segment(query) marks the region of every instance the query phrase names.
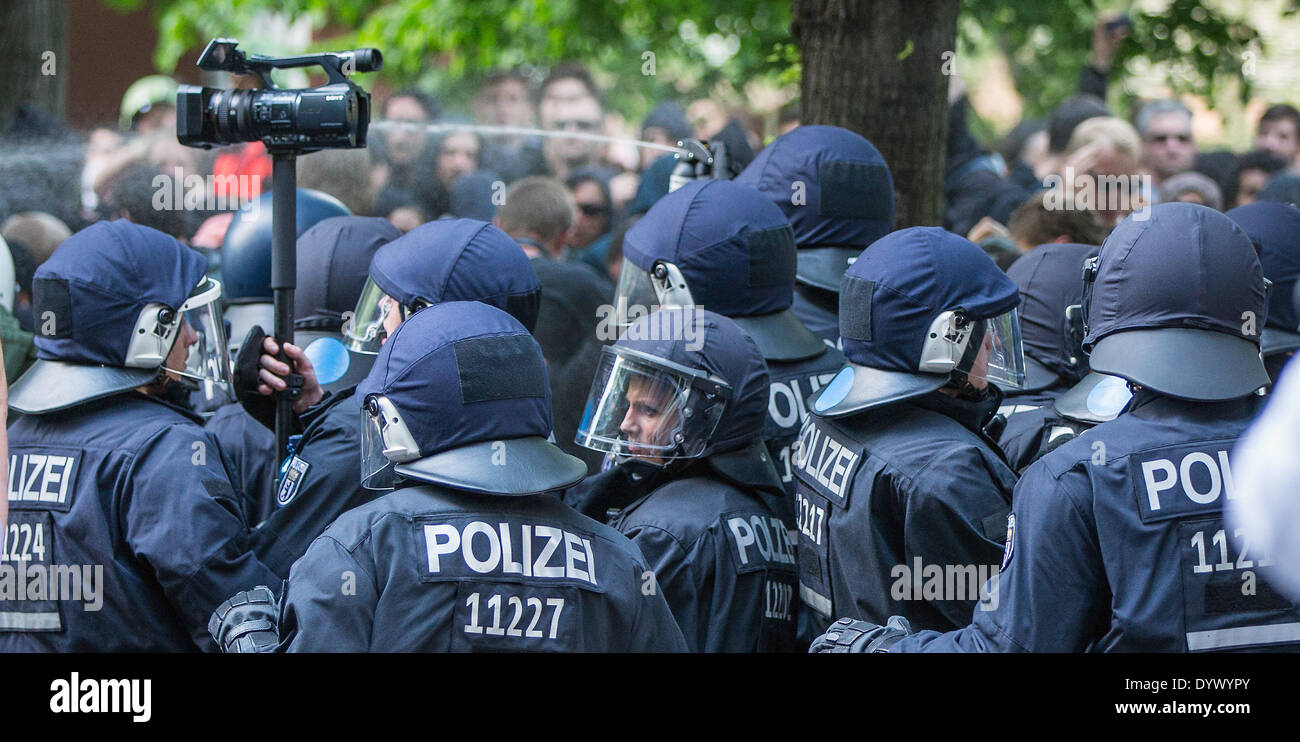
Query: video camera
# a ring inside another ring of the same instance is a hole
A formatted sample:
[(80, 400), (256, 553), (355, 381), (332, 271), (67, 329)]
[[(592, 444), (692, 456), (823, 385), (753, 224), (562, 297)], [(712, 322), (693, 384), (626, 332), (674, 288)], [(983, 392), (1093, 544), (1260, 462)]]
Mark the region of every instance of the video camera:
[[(233, 39), (217, 38), (209, 43), (196, 64), (204, 70), (258, 75), (266, 89), (222, 89), (181, 84), (177, 93), (177, 137), (181, 144), (207, 149), (216, 144), (262, 141), (270, 152), (306, 153), (326, 148), (365, 148), (370, 115), (370, 94), (347, 78), (351, 73), (376, 71), (382, 66), (382, 53), (374, 48), (277, 58), (244, 54)], [(269, 77), (272, 70), (320, 65), (330, 77), (326, 85), (305, 89), (279, 89)]]

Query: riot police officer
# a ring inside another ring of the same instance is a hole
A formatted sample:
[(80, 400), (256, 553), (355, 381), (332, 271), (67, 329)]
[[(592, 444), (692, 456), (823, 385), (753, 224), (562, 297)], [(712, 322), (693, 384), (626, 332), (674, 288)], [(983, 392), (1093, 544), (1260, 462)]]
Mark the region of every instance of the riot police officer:
[[(478, 300), (503, 308), (530, 329), (536, 320), (540, 294), (539, 282), (523, 250), (501, 230), (487, 223), (466, 219), (448, 219), (425, 224), (379, 248), (370, 263), (368, 278), (344, 332), (350, 350), (376, 355), (387, 337), (404, 319), (429, 306), (452, 300)], [(275, 498), (277, 509), (253, 532), (254, 547), (270, 567), (283, 576), (311, 543), (338, 515), (373, 498), (376, 494), (359, 486), (356, 455), (361, 433), (353, 408), (352, 389), (337, 392), (323, 400), (313, 363), (290, 344), (285, 348), (305, 378), (302, 397), (294, 402), (303, 428), (300, 440), (282, 467)], [(274, 358), (275, 342), (267, 338), (260, 359), (261, 394), (285, 388), (288, 366)]]
[[(486, 651), (685, 651), (684, 641), (638, 549), (617, 531), (574, 512), (551, 494), (581, 480), (586, 466), (548, 441), (552, 422), (545, 366), (538, 344), (518, 321), (499, 309), (479, 302), (447, 302), (421, 310), (394, 330), (347, 407), (361, 419), (361, 472), (367, 486), (397, 489), (339, 516), (291, 569), (278, 619), (279, 647), (286, 651), (457, 652)], [(260, 590), (225, 603), (213, 616), (212, 629), (223, 645), (238, 651), (274, 648), (274, 604), (269, 590)]]
[(844, 272), (860, 251), (893, 229), (894, 189), (890, 170), (879, 151), (861, 135), (838, 127), (807, 124), (774, 139), (734, 180), (757, 189), (782, 211), (790, 223), (799, 252), (792, 310), (813, 332), (831, 344), (838, 344), (837, 295)]
[[(840, 333), (849, 365), (810, 402), (811, 414), (801, 432), (796, 460), (800, 597), (824, 628), (834, 617), (850, 613), (882, 620), (898, 612), (921, 626), (951, 628), (965, 623), (980, 594), (980, 575), (994, 568), (1001, 553), (1015, 476), (984, 429), (1001, 404), (1002, 392), (1023, 386), (1024, 368), (1017, 313), (1020, 296), (1015, 285), (976, 244), (938, 228), (908, 228), (878, 239), (849, 267), (841, 287)], [(942, 573), (935, 590), (934, 571)]]
[(214, 648), (206, 631), (207, 615), (230, 594), (262, 584), (277, 585), (279, 579), (248, 550), (247, 525), (221, 449), (194, 413), (180, 405), (199, 384), (229, 385), (224, 329), (219, 312), (220, 284), (204, 277), (204, 257), (161, 232), (125, 221), (99, 222), (68, 238), (34, 274), (37, 362), (10, 388), (9, 405), (24, 414), (8, 431), (11, 466), (8, 495), (10, 526), (24, 537), (9, 542), (10, 564), (37, 583), (50, 576), (40, 593), (0, 598), (0, 651), (190, 651)]
[[(767, 364), (770, 386), (763, 436), (791, 500), (794, 492), (790, 450), (807, 415), (807, 399), (833, 378), (843, 364), (843, 355), (823, 342), (790, 310), (796, 279), (796, 249), (788, 222), (779, 209), (752, 188), (724, 179), (692, 182), (660, 199), (627, 233), (624, 243), (624, 261), (614, 305), (629, 310), (654, 306), (699, 306), (732, 319), (755, 341)], [(780, 513), (793, 529), (793, 514), (787, 501)]]
[(1055, 449), (1029, 468), (1017, 487), (1001, 569), (992, 590), (997, 604), (976, 612), (969, 626), (946, 633), (922, 631), (912, 635), (901, 621), (883, 628), (847, 619), (818, 640), (814, 649), (853, 651), (875, 642), (877, 651), (1103, 651), (1190, 652), (1237, 650), (1294, 650), (1300, 646), (1300, 610), (1271, 587), (1274, 556), (1245, 545), (1238, 532), (1224, 527), (1223, 507), (1235, 495), (1228, 452), (1264, 402), (1256, 392), (1270, 382), (1259, 354), (1268, 287), (1250, 239), (1230, 218), (1211, 209), (1185, 202), (1154, 205), (1146, 222), (1129, 217), (1107, 238), (1089, 271), (1085, 342), (1093, 369), (1125, 378), (1135, 391), (1125, 412)]
[(1086, 356), (1082, 350), (1082, 270), (1084, 261), (1097, 253), (1097, 246), (1052, 243), (1039, 246), (1020, 258), (1006, 272), (1018, 284), (1021, 296), (1020, 320), (1027, 375), (1023, 389), (1007, 394), (999, 413), (1007, 421), (997, 440), (1013, 470), (1020, 472), (1043, 454), (1081, 432), (1089, 426), (1059, 414), (1051, 404), (1063, 392), (1081, 379), (1088, 370)]
[(791, 651), (794, 640), (795, 553), (777, 509), (785, 493), (761, 438), (769, 383), (759, 346), (731, 320), (698, 307), (673, 307), (638, 318), (617, 343), (604, 349), (576, 441), (587, 447), (612, 454), (616, 465), (565, 492), (565, 500), (585, 513), (602, 512), (612, 526), (630, 538), (645, 556), (691, 651), (722, 652)]
[(1289, 203), (1258, 201), (1226, 212), (1247, 234), (1257, 247), (1264, 276), (1274, 284), (1268, 302), (1267, 318), (1261, 334), (1261, 352), (1271, 379), (1276, 380), (1282, 369), (1300, 346), (1300, 315), (1293, 300), (1293, 293), (1300, 277), (1300, 210)]
[[(401, 232), (384, 218), (339, 216), (323, 219), (304, 231), (297, 241), (297, 284), (294, 315), (295, 343), (311, 362), (319, 384), (325, 392), (347, 390), (363, 379), (374, 356), (350, 351), (342, 342), (343, 313), (353, 311), (362, 289), (372, 256), (379, 247), (401, 236)], [(258, 524), (275, 509), (274, 493), (280, 459), (276, 454), (274, 435), (268, 425), (254, 419), (240, 404), (227, 404), (217, 409), (206, 425), (233, 459), (241, 490), (250, 498), (247, 509), (250, 523)]]

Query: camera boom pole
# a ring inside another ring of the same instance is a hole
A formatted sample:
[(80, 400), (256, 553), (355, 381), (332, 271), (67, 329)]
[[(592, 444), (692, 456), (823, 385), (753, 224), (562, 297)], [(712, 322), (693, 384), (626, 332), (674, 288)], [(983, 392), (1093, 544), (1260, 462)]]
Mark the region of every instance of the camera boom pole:
[[(273, 152), (272, 157), (272, 247), (271, 286), (274, 305), (274, 336), (280, 351), (277, 358), (290, 365), (290, 374), (294, 373), (293, 365), (284, 352), (284, 343), (294, 341), (294, 295), (296, 284), (296, 154), (291, 152)], [(275, 431), (277, 463), (287, 454), (287, 446), (292, 424), (292, 386), (287, 386), (286, 390), (276, 395)]]

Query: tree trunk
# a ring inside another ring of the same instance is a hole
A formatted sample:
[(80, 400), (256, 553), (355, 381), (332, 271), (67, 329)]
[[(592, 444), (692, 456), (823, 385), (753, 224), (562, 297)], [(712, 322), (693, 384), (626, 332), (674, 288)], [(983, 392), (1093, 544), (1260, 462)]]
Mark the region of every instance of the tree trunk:
[(0, 49), (4, 49), (4, 72), (0, 77), (0, 127), (7, 126), (17, 105), (26, 102), (62, 118), (64, 114), (67, 54), (67, 0), (6, 0), (0, 3)]
[(891, 170), (896, 191), (895, 227), (942, 224), (943, 178), (945, 173), (948, 73), (953, 72), (959, 0), (793, 0), (792, 34), (802, 49), (801, 123), (835, 125), (860, 133), (880, 150)]

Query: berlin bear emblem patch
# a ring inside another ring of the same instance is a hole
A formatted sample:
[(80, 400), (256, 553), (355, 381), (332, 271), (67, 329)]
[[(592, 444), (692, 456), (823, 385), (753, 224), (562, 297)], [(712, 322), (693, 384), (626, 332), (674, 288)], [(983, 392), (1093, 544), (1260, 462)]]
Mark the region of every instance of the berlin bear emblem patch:
[(294, 455), (286, 463), (282, 470), (280, 482), (277, 492), (276, 499), (278, 506), (282, 507), (288, 504), (297, 494), (301, 485), (302, 481), (310, 467), (310, 463)]

